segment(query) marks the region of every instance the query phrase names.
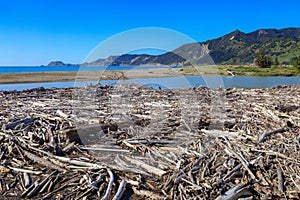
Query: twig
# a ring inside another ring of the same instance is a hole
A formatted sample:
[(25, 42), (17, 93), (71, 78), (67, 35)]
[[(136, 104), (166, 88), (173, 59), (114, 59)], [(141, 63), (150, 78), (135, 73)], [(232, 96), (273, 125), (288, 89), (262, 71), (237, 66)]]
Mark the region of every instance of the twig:
[(259, 138), (258, 143), (264, 142), (265, 138), (265, 137), (269, 136), (273, 134), (280, 133), (282, 133), (286, 131), (285, 128), (281, 128), (268, 132), (264, 132)]

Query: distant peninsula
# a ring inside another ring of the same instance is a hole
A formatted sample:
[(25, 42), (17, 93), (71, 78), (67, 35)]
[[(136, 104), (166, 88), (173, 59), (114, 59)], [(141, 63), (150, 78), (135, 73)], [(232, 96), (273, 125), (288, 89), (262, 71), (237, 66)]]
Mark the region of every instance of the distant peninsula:
[[(199, 57), (199, 45), (204, 48), (200, 49), (201, 50), (208, 54), (215, 64), (222, 65), (239, 65), (252, 64), (255, 57), (259, 54), (265, 54), (271, 57), (272, 60), (276, 60), (280, 65), (289, 65), (295, 61), (300, 55), (300, 28), (285, 28), (283, 29), (261, 29), (248, 33), (244, 33), (238, 30), (232, 32), (221, 37), (203, 42), (192, 43), (183, 45), (172, 51), (159, 55), (135, 54), (127, 54), (116, 56), (111, 56), (107, 58), (101, 58), (89, 63), (86, 62), (81, 64), (66, 64), (61, 61), (54, 61), (49, 63), (48, 66), (126, 66), (133, 65), (137, 66), (144, 65), (150, 65), (154, 66), (161, 65), (188, 65), (191, 63), (185, 57), (192, 58)], [(185, 55), (184, 58), (179, 55)]]
[(67, 64), (61, 61), (52, 61), (46, 66), (79, 66), (79, 64)]

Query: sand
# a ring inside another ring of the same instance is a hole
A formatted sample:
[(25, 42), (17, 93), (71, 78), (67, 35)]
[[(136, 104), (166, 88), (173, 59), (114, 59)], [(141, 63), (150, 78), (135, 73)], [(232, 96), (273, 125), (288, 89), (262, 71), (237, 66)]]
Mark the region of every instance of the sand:
[(143, 69), (131, 70), (109, 71), (105, 71), (101, 70), (97, 71), (90, 71), (68, 72), (44, 72), (22, 73), (0, 74), (0, 84), (25, 83), (51, 82), (66, 82), (77, 81), (100, 80), (115, 80), (124, 79), (143, 78), (147, 78), (166, 77), (184, 75), (179, 69), (167, 68), (161, 68), (157, 69)]

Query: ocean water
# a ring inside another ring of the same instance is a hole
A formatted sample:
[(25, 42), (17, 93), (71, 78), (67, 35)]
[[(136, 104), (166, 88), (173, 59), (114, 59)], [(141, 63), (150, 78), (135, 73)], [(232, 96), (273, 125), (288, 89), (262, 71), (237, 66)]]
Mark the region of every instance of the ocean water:
[(37, 72), (52, 72), (73, 71), (85, 71), (106, 70), (124, 70), (141, 69), (162, 68), (181, 68), (181, 66), (82, 66), (84, 67), (76, 66), (0, 66), (0, 74), (16, 73)]
[(216, 88), (221, 87), (226, 88), (230, 88), (234, 87), (239, 88), (268, 88), (277, 86), (282, 85), (296, 85), (300, 84), (300, 77), (263, 77), (241, 76), (236, 76), (232, 77), (226, 76), (178, 76), (176, 77), (148, 78), (141, 78), (125, 80), (110, 80), (70, 82), (33, 83), (25, 84), (0, 84), (0, 90), (22, 90), (34, 88), (39, 87), (51, 88), (52, 87), (60, 88), (75, 87), (80, 87), (89, 84), (96, 84), (100, 82), (102, 84), (115, 85), (120, 84), (124, 82), (129, 83), (134, 83), (143, 86), (147, 87), (151, 87), (155, 89), (178, 88), (187, 88), (200, 86), (204, 86), (212, 88)]

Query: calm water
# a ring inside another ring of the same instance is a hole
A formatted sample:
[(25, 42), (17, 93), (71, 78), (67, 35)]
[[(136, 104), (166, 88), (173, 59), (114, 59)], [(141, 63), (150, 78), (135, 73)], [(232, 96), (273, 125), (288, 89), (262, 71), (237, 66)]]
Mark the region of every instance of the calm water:
[(106, 70), (125, 70), (140, 69), (161, 68), (181, 68), (181, 66), (130, 66), (86, 66), (82, 67), (76, 66), (16, 66), (18, 67), (12, 66), (1, 66), (0, 69), (0, 74), (15, 73), (36, 72), (52, 72), (73, 71), (85, 71)]
[[(232, 77), (224, 76), (180, 76), (178, 77), (150, 78), (144, 78), (127, 80), (124, 82), (131, 82), (146, 86), (146, 87), (161, 88), (185, 88), (197, 86), (207, 86), (211, 88), (223, 87), (226, 88), (236, 87), (237, 88), (261, 88), (274, 87), (280, 85), (293, 85), (300, 84), (300, 77), (261, 77), (239, 76)], [(88, 82), (64, 82), (42, 83), (18, 84), (0, 84), (0, 90), (21, 90), (39, 87), (43, 87), (47, 88), (52, 87), (62, 88), (71, 87), (79, 87), (90, 83), (95, 84), (100, 81), (90, 81)], [(114, 85), (119, 84), (123, 81), (113, 80), (104, 80), (99, 82), (102, 84), (107, 84)]]

